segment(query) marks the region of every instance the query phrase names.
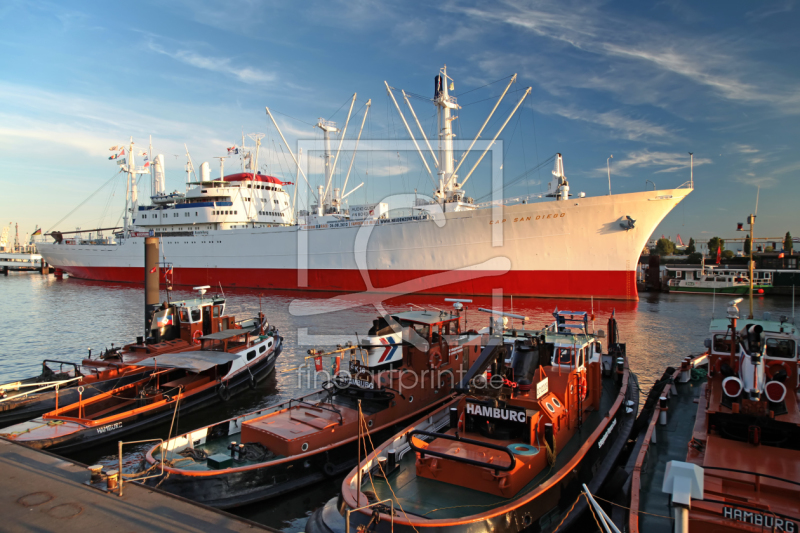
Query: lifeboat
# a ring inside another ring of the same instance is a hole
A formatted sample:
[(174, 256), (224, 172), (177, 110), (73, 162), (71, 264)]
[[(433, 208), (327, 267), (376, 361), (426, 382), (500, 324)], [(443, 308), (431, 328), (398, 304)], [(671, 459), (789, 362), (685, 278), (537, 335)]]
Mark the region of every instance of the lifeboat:
[(310, 394), (181, 435), (151, 449), (145, 456), (149, 466), (164, 462), (165, 477), (151, 480), (161, 489), (217, 508), (231, 508), (267, 499), (341, 475), (357, 465), (362, 422), (375, 440), (387, 439), (404, 425), (451, 401), (455, 385), (481, 352), (481, 335), (462, 331), (460, 311), (452, 313), (436, 310), (418, 310), (384, 315), (375, 320), (369, 333), (358, 345), (346, 346), (327, 352), (311, 350), (307, 359), (313, 360), (317, 374), (323, 381), (320, 389)]
[(631, 473), (630, 491), (618, 495), (615, 520), (632, 532), (666, 532), (677, 531), (749, 532), (753, 531), (796, 532), (800, 526), (800, 414), (798, 408), (798, 328), (785, 317), (773, 321), (767, 312), (762, 319), (739, 319), (738, 298), (729, 302), (727, 318), (711, 320), (705, 353), (685, 359), (678, 368), (669, 367), (650, 393), (639, 423), (641, 429), (625, 469)]
[(633, 426), (638, 390), (629, 371), (625, 344), (617, 342), (616, 320), (610, 319), (608, 352), (602, 352), (601, 335), (588, 332), (589, 313), (556, 310), (553, 324), (541, 329), (504, 327), (502, 320), (494, 323), (484, 336), (484, 344), (498, 349), (484, 350), (456, 389), (465, 393), (372, 449), (369, 436), (364, 445), (370, 454), (343, 479), (339, 501), (334, 499), (313, 514), (306, 526), (307, 533), (327, 533), (360, 530), (383, 532), (486, 532), (549, 531), (574, 525), (588, 505), (581, 491), (584, 483), (596, 494), (609, 476)]

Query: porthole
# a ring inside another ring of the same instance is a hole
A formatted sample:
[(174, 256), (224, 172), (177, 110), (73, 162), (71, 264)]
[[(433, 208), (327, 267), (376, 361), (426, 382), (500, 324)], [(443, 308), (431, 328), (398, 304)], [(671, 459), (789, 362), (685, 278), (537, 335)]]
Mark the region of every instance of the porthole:
[(414, 398), (413, 396), (409, 396), (409, 403), (413, 402)]
[(301, 446), (301, 450), (304, 452), (308, 450), (309, 446), (308, 443), (303, 443)]
[(373, 425), (373, 420), (368, 420), (367, 424), (370, 429)]
[(555, 406), (560, 408), (561, 406), (561, 405), (558, 399), (554, 397), (552, 400), (552, 401)]
[(546, 402), (545, 405), (548, 410), (552, 413), (556, 412), (555, 411), (555, 409), (553, 406), (550, 402)]

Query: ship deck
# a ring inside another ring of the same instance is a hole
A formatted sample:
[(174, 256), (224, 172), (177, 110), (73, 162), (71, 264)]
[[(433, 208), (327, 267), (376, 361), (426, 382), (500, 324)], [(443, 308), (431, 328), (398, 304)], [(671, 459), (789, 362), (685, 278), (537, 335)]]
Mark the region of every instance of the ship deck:
[(481, 513), (500, 506), (534, 490), (572, 459), (584, 442), (585, 437), (589, 435), (596, 429), (603, 419), (603, 414), (609, 411), (617, 397), (618, 391), (611, 379), (604, 378), (600, 410), (588, 414), (585, 419), (581, 428), (575, 435), (558, 453), (555, 466), (540, 473), (514, 496), (510, 498), (504, 498), (478, 490), (417, 476), (416, 471), (416, 454), (410, 449), (401, 459), (397, 473), (389, 475), (390, 488), (384, 479), (367, 476), (362, 480), (361, 493), (373, 492), (378, 500), (394, 499), (397, 513), (430, 519), (461, 518), (465, 516)]
[(692, 437), (699, 401), (706, 379), (684, 383), (675, 382), (678, 391), (678, 395), (671, 395), (668, 422), (666, 426), (656, 425), (656, 444), (651, 442), (641, 475), (641, 484), (639, 508), (639, 531), (646, 531), (650, 533), (671, 533), (673, 529), (673, 522), (671, 517), (670, 496), (662, 491), (663, 482), (666, 466), (669, 461), (686, 461), (687, 451), (687, 444)]

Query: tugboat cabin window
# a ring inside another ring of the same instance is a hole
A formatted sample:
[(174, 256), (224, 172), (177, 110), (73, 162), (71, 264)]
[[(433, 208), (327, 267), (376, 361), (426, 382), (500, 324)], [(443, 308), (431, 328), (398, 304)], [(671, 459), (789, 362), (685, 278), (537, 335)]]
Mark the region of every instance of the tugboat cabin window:
[(218, 306), (214, 306), (213, 309), (213, 316), (214, 318), (218, 318), (220, 315), (220, 307)]
[(713, 351), (715, 352), (726, 353), (730, 353), (731, 345), (729, 336), (726, 334), (714, 334)]
[(190, 322), (189, 317), (189, 312), (187, 308), (181, 306), (180, 311), (180, 319), (182, 323), (186, 323)]
[(191, 311), (191, 322), (199, 322), (201, 319), (201, 310), (198, 308), (192, 308)]
[(559, 347), (561, 348), (556, 348), (555, 357), (555, 363), (557, 364), (572, 365), (572, 350), (569, 348)]
[(250, 350), (252, 351), (247, 352), (247, 361), (250, 361), (255, 358), (256, 354), (256, 351), (254, 350)]
[(266, 351), (266, 347), (262, 345), (263, 346), (259, 347), (259, 353), (264, 353)]
[(796, 354), (795, 343), (794, 341), (789, 339), (767, 338), (766, 341), (766, 355), (770, 358), (794, 359)]

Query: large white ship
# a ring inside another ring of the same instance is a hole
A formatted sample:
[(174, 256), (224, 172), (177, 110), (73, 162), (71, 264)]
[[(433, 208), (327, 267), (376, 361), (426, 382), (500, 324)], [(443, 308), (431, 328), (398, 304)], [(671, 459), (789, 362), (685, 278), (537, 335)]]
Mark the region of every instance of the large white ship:
[[(436, 78), (434, 100), (438, 113), (438, 152), (431, 153), (438, 183), (430, 200), (416, 199), (407, 216), (391, 218), (385, 202), (344, 209), (341, 191), (330, 188), (335, 159), (329, 148), (329, 133), (338, 131), (332, 123), (319, 121), (326, 138), (325, 186), (320, 186), (311, 211), (298, 213), (283, 180), (251, 171), (211, 178), (207, 162), (201, 166), (199, 179), (189, 182), (186, 194), (164, 193), (163, 158), (157, 155), (151, 169), (137, 168), (130, 148), (123, 169), (129, 174), (130, 208), (126, 207), (125, 226), (113, 239), (82, 240), (55, 233), (56, 242), (37, 244), (45, 261), (77, 278), (106, 281), (143, 282), (143, 237), (150, 235), (161, 236), (161, 249), (173, 284), (347, 292), (422, 293), (624, 299), (637, 300), (635, 277), (638, 256), (657, 225), (693, 189), (691, 182), (674, 189), (593, 197), (571, 196), (560, 153), (556, 158), (553, 180), (545, 197), (525, 197), (477, 204), (465, 197), (463, 186), (478, 164), (462, 180), (454, 163), (451, 110), (459, 109), (456, 99), (449, 95), (446, 68)], [(155, 193), (150, 205), (138, 205), (136, 175), (152, 172)], [(411, 129), (397, 106), (410, 135)]]

